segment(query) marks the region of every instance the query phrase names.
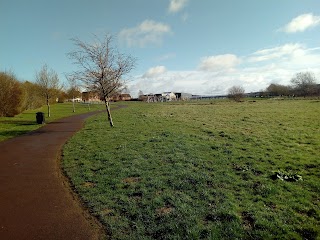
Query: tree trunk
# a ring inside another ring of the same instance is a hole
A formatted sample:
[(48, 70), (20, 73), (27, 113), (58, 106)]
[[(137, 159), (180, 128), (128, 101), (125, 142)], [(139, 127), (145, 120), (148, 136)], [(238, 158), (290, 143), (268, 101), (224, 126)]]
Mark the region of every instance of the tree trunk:
[(109, 121), (111, 127), (113, 127), (114, 126), (111, 114), (110, 107), (110, 102), (106, 99), (105, 98), (105, 103), (108, 117), (108, 121)]
[(51, 116), (50, 112), (50, 108), (49, 99), (47, 97), (47, 103), (48, 113), (48, 117), (50, 117)]
[(73, 95), (73, 113), (75, 113), (75, 99)]

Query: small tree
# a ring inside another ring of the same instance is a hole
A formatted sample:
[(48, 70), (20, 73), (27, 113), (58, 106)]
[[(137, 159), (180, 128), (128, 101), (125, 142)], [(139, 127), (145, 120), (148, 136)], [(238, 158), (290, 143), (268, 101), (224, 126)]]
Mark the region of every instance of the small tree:
[(39, 94), (46, 99), (46, 103), (48, 110), (48, 117), (52, 116), (51, 115), (50, 110), (50, 102), (53, 98), (57, 96), (59, 92), (62, 88), (59, 83), (59, 80), (58, 75), (54, 70), (50, 69), (49, 70), (47, 65), (44, 65), (40, 71), (40, 72), (36, 73), (36, 82), (39, 87)]
[(83, 82), (89, 91), (98, 92), (105, 103), (109, 123), (112, 128), (114, 125), (112, 119), (110, 108), (110, 99), (114, 93), (119, 92), (119, 89), (124, 85), (123, 76), (129, 73), (133, 68), (135, 64), (135, 59), (130, 56), (119, 53), (116, 48), (112, 46), (112, 35), (106, 35), (104, 39), (100, 40), (97, 36), (94, 43), (87, 43), (77, 39), (72, 39), (78, 50), (68, 53), (69, 57), (75, 61), (74, 63), (80, 67), (80, 71), (76, 71), (71, 74), (72, 78), (78, 79)]
[(243, 87), (239, 86), (234, 86), (230, 88), (229, 87), (228, 94), (228, 98), (233, 99), (235, 101), (240, 102), (244, 97), (245, 89)]
[(74, 77), (70, 76), (67, 76), (67, 79), (69, 83), (69, 88), (67, 92), (67, 95), (69, 99), (72, 99), (73, 107), (73, 112), (75, 112), (75, 98), (80, 96), (81, 95), (79, 85), (78, 87), (77, 81)]
[(305, 96), (303, 97), (309, 96), (315, 94), (316, 90), (316, 80), (315, 75), (311, 72), (299, 72), (301, 73), (297, 73), (291, 80), (292, 85), (293, 83), (294, 89), (295, 91), (298, 96)]

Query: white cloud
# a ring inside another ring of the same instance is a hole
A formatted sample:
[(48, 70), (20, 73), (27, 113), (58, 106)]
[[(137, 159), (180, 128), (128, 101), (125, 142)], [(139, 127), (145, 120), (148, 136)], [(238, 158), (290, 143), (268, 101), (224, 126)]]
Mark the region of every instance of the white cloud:
[(281, 29), (279, 29), (287, 33), (291, 33), (302, 32), (310, 28), (320, 25), (320, 16), (316, 16), (311, 13), (307, 13), (309, 14), (303, 14), (293, 19), (285, 26)]
[(211, 56), (203, 58), (199, 66), (200, 71), (201, 70), (208, 71), (213, 71), (230, 70), (241, 62), (241, 61), (236, 55), (230, 54), (224, 54), (226, 55), (221, 55)]
[(300, 69), (317, 68), (320, 64), (320, 48), (307, 48), (306, 45), (289, 43), (284, 45), (257, 51), (249, 56), (246, 60), (248, 63), (263, 64), (276, 64), (281, 67), (285, 69)]
[(168, 10), (170, 13), (174, 13), (178, 12), (183, 9), (186, 5), (188, 1), (189, 0), (170, 0), (170, 2)]
[[(185, 71), (169, 71), (163, 66), (151, 67), (144, 75), (136, 76), (134, 81), (130, 82), (129, 87), (131, 93), (134, 97), (140, 89), (145, 93), (160, 93), (166, 91), (186, 92), (194, 94), (215, 95), (222, 95), (227, 94), (228, 89), (236, 84), (244, 87), (246, 92), (251, 92), (263, 90), (272, 83), (276, 83), (286, 85), (290, 84), (290, 80), (296, 73), (306, 71), (314, 72), (320, 84), (320, 48), (309, 48), (300, 44), (285, 44), (285, 45), (259, 50), (249, 55), (249, 57), (243, 56), (240, 58), (232, 54), (214, 56), (203, 58), (201, 63), (197, 70)], [(204, 69), (210, 71), (203, 71)], [(241, 65), (237, 65), (241, 62)]]
[(163, 74), (167, 71), (165, 67), (163, 66), (155, 66), (157, 67), (153, 67), (148, 70), (142, 77), (145, 78), (152, 78), (157, 77)]
[(140, 47), (144, 47), (148, 45), (154, 45), (152, 44), (160, 45), (164, 36), (171, 33), (171, 29), (169, 25), (151, 20), (146, 20), (142, 22), (142, 23), (135, 27), (131, 28), (126, 28), (120, 31), (119, 36), (120, 40), (125, 42), (129, 47), (137, 46)]
[(251, 58), (250, 56), (249, 61), (254, 62), (256, 62), (267, 61), (281, 58), (286, 59), (291, 57), (294, 56), (304, 55), (305, 51), (305, 47), (303, 45), (299, 44), (295, 44), (289, 43), (291, 44), (287, 44), (280, 46), (259, 50), (253, 53)]

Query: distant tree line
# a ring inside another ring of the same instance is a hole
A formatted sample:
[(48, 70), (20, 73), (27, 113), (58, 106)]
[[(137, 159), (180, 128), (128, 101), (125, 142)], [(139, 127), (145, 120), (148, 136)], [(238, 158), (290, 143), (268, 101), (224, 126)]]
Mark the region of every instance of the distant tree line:
[[(308, 72), (300, 72), (295, 75), (291, 80), (291, 85), (284, 85), (273, 83), (268, 86), (264, 91), (257, 93), (261, 96), (268, 97), (282, 96), (301, 97), (320, 97), (320, 84), (318, 83), (314, 73), (306, 71)], [(228, 98), (240, 102), (246, 96), (244, 87), (239, 86), (234, 86), (228, 89)]]
[(273, 83), (269, 85), (265, 91), (265, 94), (271, 96), (290, 96), (305, 97), (309, 97), (320, 96), (320, 84), (317, 83), (317, 80), (313, 72), (300, 72), (295, 75), (291, 80), (291, 85), (285, 85), (277, 84)]

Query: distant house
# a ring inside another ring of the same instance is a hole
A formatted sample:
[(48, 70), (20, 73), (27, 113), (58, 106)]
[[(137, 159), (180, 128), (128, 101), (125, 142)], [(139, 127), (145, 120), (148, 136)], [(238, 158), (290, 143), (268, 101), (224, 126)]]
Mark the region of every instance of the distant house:
[(101, 99), (98, 93), (89, 91), (90, 92), (82, 92), (82, 101), (85, 102), (101, 102)]
[(82, 98), (78, 97), (72, 99), (68, 99), (68, 102), (81, 102), (84, 100)]
[(130, 101), (131, 99), (131, 95), (129, 94), (120, 94), (120, 100), (125, 101)]
[(163, 102), (163, 98), (162, 94), (158, 94), (148, 93), (150, 94), (141, 95), (139, 96), (139, 100), (142, 101), (150, 103), (151, 102)]
[(144, 95), (143, 100), (147, 102), (158, 102), (159, 100), (159, 96), (156, 95), (158, 94), (154, 94), (150, 93), (151, 94)]
[(178, 100), (184, 100), (182, 101), (186, 100), (190, 100), (192, 98), (192, 94), (186, 93), (175, 93), (177, 101)]
[(153, 94), (153, 93), (142, 95), (139, 96), (139, 100), (149, 102), (163, 102), (181, 100), (186, 100), (191, 99), (192, 95), (193, 94), (183, 93), (168, 92), (165, 92), (161, 93)]
[(154, 94), (152, 93), (148, 94), (139, 96), (139, 99), (143, 100), (141, 101), (152, 102), (160, 102), (173, 101), (177, 99), (175, 94), (172, 92), (166, 92), (162, 93)]
[(138, 100), (141, 101), (142, 101), (146, 102), (147, 100), (147, 95), (142, 94), (138, 96)]
[(114, 101), (115, 102), (120, 100), (120, 95), (117, 94), (112, 96), (108, 99), (111, 101)]
[(166, 92), (162, 93), (163, 100), (166, 101), (173, 101), (177, 99), (176, 94), (172, 92)]
[(116, 94), (111, 97), (110, 98), (111, 101), (130, 101), (131, 99), (131, 95), (126, 93), (124, 94)]

